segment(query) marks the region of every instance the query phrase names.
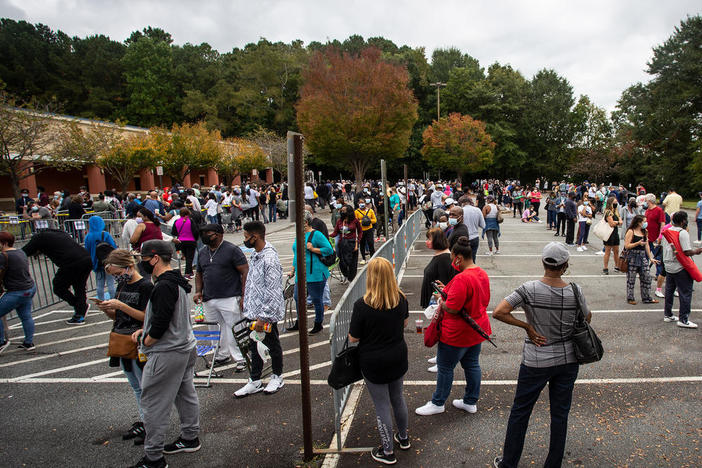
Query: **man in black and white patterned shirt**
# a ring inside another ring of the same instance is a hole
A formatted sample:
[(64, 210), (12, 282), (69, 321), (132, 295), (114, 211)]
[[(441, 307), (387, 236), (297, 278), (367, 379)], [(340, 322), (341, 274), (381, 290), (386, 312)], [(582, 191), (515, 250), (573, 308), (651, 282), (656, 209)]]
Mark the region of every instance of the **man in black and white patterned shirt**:
[[(494, 459), (494, 466), (498, 468), (516, 468), (522, 452), (530, 415), (541, 392), (548, 382), (551, 417), (551, 431), (549, 452), (544, 467), (561, 467), (566, 441), (568, 416), (571, 405), (573, 390), (579, 367), (571, 338), (578, 309), (578, 299), (573, 288), (577, 289), (581, 308), (586, 319), (590, 322), (591, 316), (580, 287), (564, 282), (561, 277), (568, 269), (569, 253), (565, 245), (558, 242), (551, 242), (545, 246), (542, 255), (544, 275), (540, 280), (528, 281), (499, 303), (493, 313), (493, 318), (524, 329), (528, 335), (524, 345), (516, 392), (509, 419), (502, 456)], [(510, 313), (518, 307), (524, 308), (526, 322), (515, 317)]]
[[(285, 384), (282, 377), (283, 365), (283, 356), (276, 322), (284, 318), (285, 311), (282, 281), (282, 267), (276, 249), (270, 243), (265, 240), (265, 225), (259, 221), (253, 221), (244, 224), (244, 245), (255, 250), (250, 256), (246, 290), (244, 296), (244, 307), (243, 314), (247, 319), (256, 321), (255, 332), (265, 333), (265, 338), (261, 341), (269, 350), (272, 362), (273, 374), (264, 390), (261, 381), (261, 374), (263, 367), (263, 360), (255, 348), (252, 352), (251, 374), (247, 384), (234, 393), (239, 398), (262, 391), (267, 394), (275, 393)], [(270, 331), (264, 331), (270, 325)]]

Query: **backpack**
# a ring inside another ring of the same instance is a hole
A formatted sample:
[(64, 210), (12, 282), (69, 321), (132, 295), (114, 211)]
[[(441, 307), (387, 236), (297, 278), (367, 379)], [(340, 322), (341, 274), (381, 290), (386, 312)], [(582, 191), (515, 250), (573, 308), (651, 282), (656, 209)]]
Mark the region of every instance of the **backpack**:
[(361, 220), (361, 226), (366, 227), (372, 226), (371, 225), (372, 223), (370, 217), (368, 216), (368, 212), (371, 210), (367, 210), (363, 215), (363, 216)]
[(115, 249), (110, 243), (104, 241), (104, 237), (105, 231), (101, 235), (101, 242), (98, 243), (95, 248), (95, 254), (98, 261), (98, 268), (104, 268), (104, 262), (109, 254)]
[[(330, 267), (334, 265), (336, 263), (337, 259), (336, 252), (333, 250), (332, 254), (325, 256), (319, 255), (320, 259), (320, 260), (325, 266)], [(314, 235), (314, 232), (320, 232), (315, 230), (312, 235)]]

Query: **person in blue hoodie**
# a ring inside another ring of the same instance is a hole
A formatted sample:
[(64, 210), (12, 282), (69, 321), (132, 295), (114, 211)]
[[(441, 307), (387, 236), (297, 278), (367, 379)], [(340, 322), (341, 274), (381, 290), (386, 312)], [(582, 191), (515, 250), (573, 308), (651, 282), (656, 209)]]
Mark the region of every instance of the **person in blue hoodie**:
[[(109, 293), (109, 298), (115, 298), (115, 291), (114, 276), (106, 274), (102, 260), (104, 260), (111, 250), (117, 248), (115, 241), (109, 233), (105, 231), (105, 221), (99, 216), (91, 216), (89, 220), (89, 231), (84, 241), (84, 245), (86, 249), (90, 254), (92, 262), (92, 269), (96, 276), (97, 298), (101, 301), (105, 300), (104, 290), (106, 285)], [(108, 244), (111, 248), (104, 245), (100, 246), (100, 244)]]

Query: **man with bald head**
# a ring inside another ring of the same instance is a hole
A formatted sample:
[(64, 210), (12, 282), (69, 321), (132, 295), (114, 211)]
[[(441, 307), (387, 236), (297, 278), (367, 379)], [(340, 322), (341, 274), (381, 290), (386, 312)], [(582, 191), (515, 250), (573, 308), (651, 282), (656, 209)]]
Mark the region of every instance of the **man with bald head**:
[(463, 210), (461, 207), (454, 205), (449, 210), (448, 216), (449, 227), (453, 228), (448, 240), (449, 240), (449, 249), (452, 249), (456, 241), (462, 236), (469, 237), (469, 231), (467, 227), (463, 222)]

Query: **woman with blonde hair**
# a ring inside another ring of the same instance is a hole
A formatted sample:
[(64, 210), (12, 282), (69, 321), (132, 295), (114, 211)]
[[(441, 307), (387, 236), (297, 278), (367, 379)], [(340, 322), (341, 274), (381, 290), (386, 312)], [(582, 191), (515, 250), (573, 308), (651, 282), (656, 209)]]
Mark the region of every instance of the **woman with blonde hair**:
[[(355, 302), (351, 319), (348, 339), (352, 343), (359, 342), (358, 350), (361, 369), (367, 389), (374, 403), (382, 445), (370, 451), (372, 458), (379, 463), (390, 464), (396, 463), (393, 440), (398, 443), (401, 449), (408, 450), (411, 446), (407, 430), (408, 426), (408, 410), (403, 394), (403, 377), (408, 369), (408, 352), (404, 337), (404, 332), (409, 316), (408, 302), (398, 286), (392, 265), (385, 258), (374, 258), (367, 265), (366, 294)], [(398, 431), (393, 434), (392, 411)]]
[[(142, 328), (147, 304), (153, 288), (153, 284), (139, 273), (134, 257), (127, 249), (114, 249), (105, 260), (105, 272), (116, 277), (117, 285), (115, 298), (110, 300), (97, 302), (98, 307), (110, 318), (114, 320), (111, 332), (131, 338), (132, 333)], [(131, 351), (132, 355), (125, 354), (126, 350), (113, 348), (112, 337), (108, 349), (110, 357), (109, 367), (121, 367), (134, 393), (140, 418), (123, 436), (123, 440), (135, 439), (135, 444), (143, 443), (145, 432), (143, 422), (143, 414), (141, 406), (141, 383), (143, 363), (138, 360), (136, 354), (136, 344)]]

